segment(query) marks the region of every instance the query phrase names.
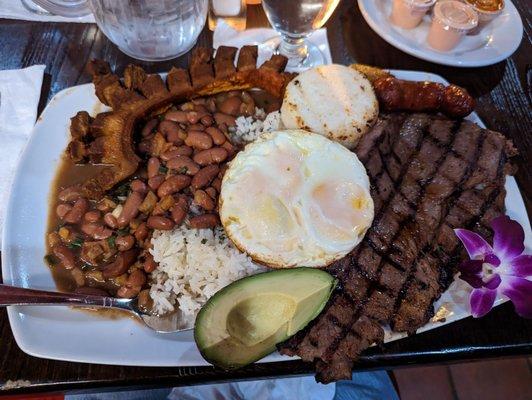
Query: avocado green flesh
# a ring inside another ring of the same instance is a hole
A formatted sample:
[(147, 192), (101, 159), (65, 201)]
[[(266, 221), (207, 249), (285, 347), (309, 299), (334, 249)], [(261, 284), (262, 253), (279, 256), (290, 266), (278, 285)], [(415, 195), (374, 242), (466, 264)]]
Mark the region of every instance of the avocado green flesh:
[(258, 360), (275, 350), (276, 344), (285, 340), (303, 328), (322, 311), (335, 285), (335, 279), (329, 274), (323, 271), (311, 268), (297, 268), (293, 269), (279, 270), (255, 275), (237, 281), (218, 292), (206, 303), (196, 318), (195, 337), (197, 345), (205, 359), (215, 365), (228, 369), (237, 368)]
[(227, 369), (232, 369), (244, 366), (260, 359), (276, 350), (276, 344), (282, 342), (287, 338), (286, 334), (287, 324), (284, 324), (272, 335), (265, 340), (252, 346), (245, 346), (239, 341), (229, 337), (208, 348), (202, 350), (202, 353), (206, 360), (217, 366)]
[(249, 297), (234, 306), (232, 310), (228, 313), (226, 323), (226, 328), (230, 336), (241, 342), (247, 347), (251, 347), (266, 340), (277, 332), (280, 327), (285, 327), (285, 331), (287, 331), (289, 321), (291, 320), (296, 310), (296, 303), (292, 297), (279, 293), (258, 293), (257, 295)]

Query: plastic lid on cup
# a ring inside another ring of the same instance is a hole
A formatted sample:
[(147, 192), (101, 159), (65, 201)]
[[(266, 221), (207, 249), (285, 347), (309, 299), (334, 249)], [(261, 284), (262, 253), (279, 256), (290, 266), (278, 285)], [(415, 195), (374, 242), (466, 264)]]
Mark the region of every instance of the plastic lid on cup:
[(460, 1), (454, 0), (438, 1), (434, 8), (434, 18), (442, 24), (452, 29), (460, 31), (468, 31), (474, 28), (478, 25), (478, 13), (469, 5)]
[(404, 4), (405, 2), (409, 7), (414, 8), (420, 10), (427, 10), (431, 8), (436, 2), (436, 0), (403, 0)]
[(503, 10), (505, 6), (504, 0), (466, 0), (470, 5), (474, 6), (475, 10), (483, 12), (499, 12)]

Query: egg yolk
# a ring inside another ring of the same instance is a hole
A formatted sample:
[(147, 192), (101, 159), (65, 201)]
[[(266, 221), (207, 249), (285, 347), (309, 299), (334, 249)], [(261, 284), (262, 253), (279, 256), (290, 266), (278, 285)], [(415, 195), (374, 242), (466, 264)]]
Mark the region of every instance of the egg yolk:
[[(349, 231), (352, 230), (357, 231), (358, 227), (367, 227), (371, 217), (371, 211), (368, 206), (369, 205), (367, 192), (358, 184), (350, 182), (341, 182), (333, 180), (325, 181), (315, 186), (312, 192), (312, 201), (314, 204), (314, 209), (313, 216), (319, 220), (314, 222), (319, 226), (323, 224), (332, 224), (333, 228), (329, 226), (324, 230), (328, 231), (327, 237), (337, 230)], [(338, 232), (332, 236), (344, 236)], [(318, 211), (321, 216), (321, 219), (318, 215)]]

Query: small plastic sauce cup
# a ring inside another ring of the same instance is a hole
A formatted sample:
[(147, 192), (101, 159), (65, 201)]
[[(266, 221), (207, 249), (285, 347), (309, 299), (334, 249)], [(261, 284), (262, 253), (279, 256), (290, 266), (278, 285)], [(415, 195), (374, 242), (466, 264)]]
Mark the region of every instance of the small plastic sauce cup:
[(440, 51), (448, 51), (454, 48), (460, 42), (461, 38), (473, 29), (478, 25), (478, 16), (475, 10), (467, 4), (456, 0), (449, 0), (445, 1), (439, 1), (434, 8), (432, 24), (427, 38), (428, 44), (433, 48)]
[(393, 0), (392, 13), (389, 20), (394, 24), (402, 28), (409, 29), (415, 28), (421, 21), (423, 17), (431, 8), (435, 4), (436, 0)]
[(502, 13), (505, 7), (504, 0), (463, 0), (468, 4), (469, 4), (474, 8), (478, 15), (478, 19), (479, 21), (477, 27), (468, 34), (475, 34), (479, 32), (484, 27), (492, 21)]

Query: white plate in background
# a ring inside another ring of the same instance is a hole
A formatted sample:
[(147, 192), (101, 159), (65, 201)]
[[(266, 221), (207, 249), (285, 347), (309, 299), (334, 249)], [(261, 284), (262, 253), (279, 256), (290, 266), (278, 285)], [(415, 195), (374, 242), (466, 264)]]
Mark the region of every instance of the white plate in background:
[[(46, 231), (49, 193), (59, 160), (68, 142), (70, 118), (80, 110), (86, 110), (93, 113), (101, 112), (103, 107), (94, 94), (93, 84), (86, 84), (64, 90), (55, 95), (45, 109), (35, 125), (34, 131), (18, 166), (8, 206), (3, 234), (2, 259), (2, 271), (4, 283), (16, 286), (40, 289), (55, 290), (55, 285), (50, 272), (44, 263)], [(126, 318), (111, 320), (66, 307), (8, 307), (9, 319), (16, 342), (23, 351), (34, 356), (51, 359), (103, 364), (150, 366), (186, 366), (207, 365), (197, 350), (191, 331), (174, 334), (158, 334), (133, 319)], [(442, 297), (436, 306), (458, 299), (457, 303), (449, 303), (445, 323), (431, 321), (419, 331), (428, 330), (470, 316), (467, 298), (457, 281)], [(526, 242), (527, 248), (531, 249), (530, 225), (524, 203), (514, 178), (509, 176), (506, 183), (508, 194), (506, 200), (507, 214), (521, 223), (527, 235)], [(392, 71), (398, 78), (418, 81), (429, 80), (446, 83), (444, 79), (434, 74), (410, 71)], [(290, 358), (274, 353), (260, 362), (267, 362), (285, 360)], [(399, 339), (404, 335), (387, 332), (386, 341)], [(483, 126), (477, 115), (473, 113), (469, 118)], [(504, 300), (498, 298), (497, 305)]]
[(478, 35), (466, 36), (456, 48), (448, 52), (440, 52), (433, 49), (427, 44), (426, 39), (431, 21), (431, 16), (427, 14), (419, 26), (409, 30), (394, 26), (389, 20), (393, 0), (358, 0), (358, 5), (365, 20), (378, 35), (393, 46), (409, 54), (418, 58), (440, 64), (459, 67), (480, 67), (494, 64), (507, 58), (516, 51), (523, 37), (523, 24), (520, 16), (516, 8), (510, 0), (505, 0), (506, 5), (501, 15), (485, 27)]

